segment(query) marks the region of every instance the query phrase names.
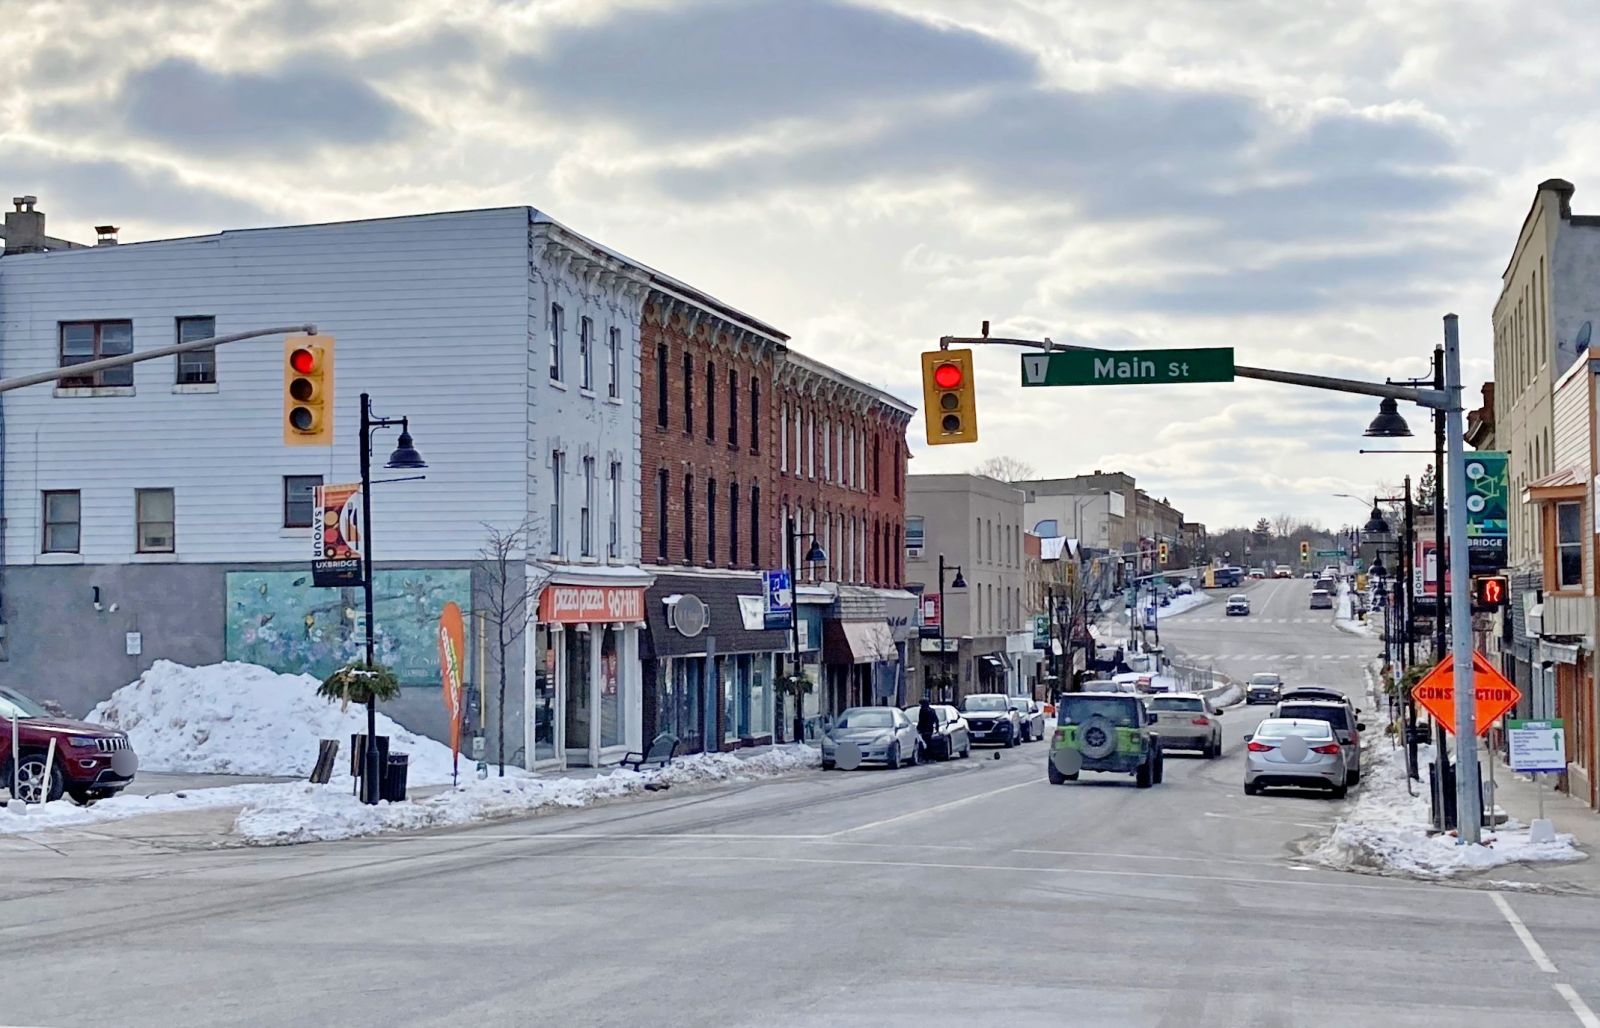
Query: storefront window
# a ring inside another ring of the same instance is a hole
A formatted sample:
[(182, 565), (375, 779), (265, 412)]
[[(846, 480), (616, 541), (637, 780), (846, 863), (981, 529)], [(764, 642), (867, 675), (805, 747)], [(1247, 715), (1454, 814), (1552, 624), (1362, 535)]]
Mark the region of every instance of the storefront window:
[(607, 627), (603, 632), (601, 656), (601, 694), (600, 699), (601, 747), (609, 747), (623, 745), (623, 730), (621, 712), (619, 651), (620, 645), (620, 632)]
[(723, 719), (723, 738), (725, 742), (737, 741), (740, 734), (737, 723), (739, 699), (738, 663), (741, 658), (733, 656), (717, 658), (720, 689), (724, 704)]
[(758, 736), (769, 734), (773, 720), (772, 693), (770, 686), (771, 657), (766, 656), (756, 656), (751, 659), (752, 666), (750, 680), (749, 734)]
[(665, 660), (658, 679), (657, 716), (656, 731), (672, 734), (681, 740), (683, 752), (694, 752), (700, 749), (702, 707), (700, 702), (705, 659), (696, 657)]
[(590, 727), (592, 722), (591, 685), (590, 633), (569, 628), (562, 633), (566, 668), (565, 745), (568, 750), (587, 750), (590, 744)]
[(541, 624), (535, 627), (534, 657), (535, 661), (534, 760), (549, 760), (555, 757), (556, 652), (552, 640), (552, 634), (547, 626)]

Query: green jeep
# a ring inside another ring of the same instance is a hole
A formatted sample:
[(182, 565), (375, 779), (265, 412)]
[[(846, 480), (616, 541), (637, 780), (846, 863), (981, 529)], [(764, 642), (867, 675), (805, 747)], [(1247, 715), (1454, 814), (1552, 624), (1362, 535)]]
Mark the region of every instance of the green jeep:
[(1150, 728), (1156, 717), (1147, 711), (1141, 698), (1133, 694), (1081, 693), (1061, 695), (1057, 723), (1046, 768), (1051, 785), (1077, 779), (1081, 770), (1133, 773), (1138, 788), (1146, 788), (1163, 781), (1163, 758), (1158, 740)]

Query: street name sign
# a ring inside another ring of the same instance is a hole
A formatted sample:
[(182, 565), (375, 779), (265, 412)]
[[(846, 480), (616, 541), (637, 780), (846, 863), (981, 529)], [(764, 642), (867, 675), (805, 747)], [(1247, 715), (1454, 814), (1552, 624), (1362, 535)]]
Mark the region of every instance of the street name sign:
[(1348, 556), (1347, 551), (1342, 549), (1337, 549), (1319, 550), (1314, 554), (1319, 557), (1343, 557)]
[(1114, 351), (1094, 350), (1053, 351), (1042, 354), (1029, 354), (1022, 357), (1022, 386), (1027, 387), (1095, 385), (1120, 385), (1231, 382), (1234, 378), (1234, 350), (1230, 347)]
[[(1474, 721), (1477, 735), (1484, 735), (1495, 721), (1514, 708), (1521, 697), (1520, 691), (1508, 680), (1481, 654), (1474, 651), (1473, 664), (1475, 703)], [(1453, 670), (1453, 655), (1446, 655), (1413, 689), (1413, 696), (1450, 734), (1456, 734)]]
[(1564, 722), (1559, 719), (1538, 721), (1513, 719), (1506, 722), (1511, 764), (1514, 771), (1529, 772), (1563, 773), (1568, 771), (1564, 740)]

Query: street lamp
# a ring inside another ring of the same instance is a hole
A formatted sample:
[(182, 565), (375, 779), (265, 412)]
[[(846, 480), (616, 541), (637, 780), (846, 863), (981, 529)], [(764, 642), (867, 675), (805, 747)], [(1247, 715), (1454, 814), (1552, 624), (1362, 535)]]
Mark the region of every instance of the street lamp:
[(790, 574), (790, 606), (793, 676), (795, 680), (794, 696), (795, 708), (793, 727), (793, 742), (803, 742), (804, 726), (803, 702), (798, 683), (799, 678), (803, 675), (800, 650), (798, 589), (799, 585), (798, 542), (802, 537), (811, 541), (805, 559), (808, 564), (827, 564), (827, 557), (815, 533), (801, 533), (797, 531), (795, 516), (786, 517), (785, 528), (785, 551)]
[[(371, 506), (371, 460), (372, 438), (378, 428), (399, 426), (401, 430), (397, 446), (385, 464), (386, 469), (417, 470), (428, 466), (414, 446), (407, 418), (382, 418), (373, 416), (369, 394), (361, 393), (359, 458), (362, 504), (362, 529), (363, 587), (366, 626), (365, 637), (365, 661), (369, 670), (375, 665), (374, 573)], [(367, 714), (367, 735), (362, 792), (363, 803), (378, 804), (381, 795), (379, 757), (376, 741), (376, 698), (369, 695)]]
[[(939, 647), (941, 671), (947, 675), (944, 626), (946, 621), (945, 586), (947, 571), (954, 570), (954, 577), (949, 584), (952, 589), (967, 589), (967, 584), (960, 565), (947, 565), (944, 555), (941, 553), (938, 560), (939, 631)], [(946, 699), (954, 701), (953, 695)]]
[(1397, 400), (1391, 397), (1381, 399), (1379, 413), (1364, 432), (1364, 436), (1375, 438), (1395, 438), (1410, 437), (1412, 433), (1403, 416), (1399, 413)]

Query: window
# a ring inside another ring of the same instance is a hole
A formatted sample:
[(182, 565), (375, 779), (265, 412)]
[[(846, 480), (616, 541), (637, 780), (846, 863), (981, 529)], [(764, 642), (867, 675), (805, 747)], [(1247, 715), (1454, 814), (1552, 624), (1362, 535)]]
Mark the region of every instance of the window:
[(789, 409), (786, 402), (780, 406), (780, 471), (788, 472), (789, 440), (788, 431)]
[(739, 441), (739, 406), (738, 373), (736, 368), (730, 368), (728, 372), (728, 426), (727, 437), (728, 445), (732, 448), (737, 448)]
[(668, 368), (669, 364), (668, 349), (665, 344), (658, 344), (656, 352), (657, 402), (657, 423), (659, 428), (666, 428), (668, 424)]
[[(215, 350), (213, 346), (177, 355), (176, 383), (181, 385), (196, 384), (214, 384), (216, 379)], [(176, 320), (176, 340), (179, 344), (213, 337), (215, 333), (215, 317), (183, 317)]]
[(904, 578), (904, 550), (901, 545), (902, 531), (901, 526), (895, 525), (893, 529), (893, 545), (890, 552), (892, 561), (891, 576), (893, 580), (889, 584), (893, 586), (899, 586)]
[(315, 503), (315, 489), (323, 484), (323, 476), (283, 476), (283, 528), (307, 528), (312, 527)]
[(751, 566), (759, 568), (761, 564), (760, 538), (762, 525), (761, 516), (760, 487), (752, 484), (750, 491), (749, 510), (749, 542), (750, 562)]
[(80, 548), (81, 498), (79, 490), (57, 490), (43, 492), (43, 528), (42, 553), (78, 553)]
[(802, 443), (802, 412), (797, 405), (794, 410), (793, 434), (794, 440), (794, 472), (796, 477), (802, 477), (803, 467), (802, 456), (803, 452)]
[(905, 520), (906, 526), (906, 546), (921, 550), (925, 545), (925, 525), (923, 516), (917, 515), (908, 515)]
[(760, 416), (760, 400), (761, 396), (759, 382), (752, 376), (749, 392), (749, 423), (750, 453), (759, 454), (761, 449)]
[(658, 470), (656, 497), (657, 527), (657, 555), (659, 563), (666, 563), (669, 558), (669, 516), (668, 512), (669, 492), (669, 471), (664, 467)]
[(582, 465), (584, 492), (580, 512), (580, 548), (582, 556), (593, 556), (592, 512), (594, 503), (595, 477), (595, 462), (593, 457), (583, 457)]
[(136, 489), (137, 551), (143, 553), (172, 553), (175, 548), (175, 503), (173, 490), (169, 488), (159, 489)]
[(549, 328), (550, 338), (549, 377), (551, 381), (560, 382), (563, 378), (563, 351), (564, 313), (561, 305), (552, 303), (550, 310), (550, 321)]
[[(60, 367), (64, 368), (107, 357), (129, 354), (133, 350), (132, 321), (69, 322), (60, 324)], [(59, 380), (60, 388), (127, 387), (133, 386), (133, 366), (126, 365), (87, 375), (64, 377)]]
[(553, 450), (551, 456), (552, 487), (549, 522), (550, 554), (558, 556), (563, 552), (562, 541), (563, 486), (565, 454), (559, 450)]
[(807, 410), (806, 415), (806, 427), (805, 436), (807, 456), (807, 478), (816, 479), (816, 428), (814, 412)]
[(693, 528), (694, 520), (694, 483), (692, 474), (685, 474), (683, 488), (683, 499), (684, 519), (683, 544), (684, 560), (686, 564), (692, 563), (694, 558), (694, 532)]
[(609, 522), (607, 556), (611, 558), (620, 557), (621, 481), (621, 463), (613, 461), (609, 466)]
[(717, 502), (718, 498), (717, 485), (715, 479), (708, 479), (706, 491), (706, 503), (707, 563), (713, 565), (717, 564)]
[(1581, 589), (1583, 585), (1582, 505), (1579, 501), (1556, 504), (1559, 589)]
[(831, 419), (824, 419), (822, 437), (822, 481), (829, 481), (831, 477), (832, 424)]
[(894, 495), (896, 499), (900, 498), (902, 489), (901, 474), (904, 464), (904, 460), (901, 440), (897, 438), (894, 447), (894, 464), (891, 470), (891, 474), (894, 487)]
[(608, 330), (608, 397), (614, 399), (620, 398), (620, 359), (621, 329), (613, 327)]
[(872, 465), (872, 487), (874, 495), (881, 495), (881, 437), (874, 435), (873, 442)]
[(729, 484), (728, 491), (729, 515), (729, 536), (728, 549), (730, 566), (737, 566), (739, 562), (739, 535), (740, 527), (739, 518), (740, 488), (736, 480)]
[(706, 418), (706, 441), (713, 444), (716, 440), (716, 403), (717, 387), (715, 363), (707, 360), (705, 370)]
[(686, 434), (692, 434), (694, 429), (693, 422), (693, 356), (686, 352), (683, 357), (682, 365), (683, 379), (684, 430)]
[(589, 316), (583, 316), (580, 321), (580, 388), (592, 391), (593, 385), (593, 321)]

